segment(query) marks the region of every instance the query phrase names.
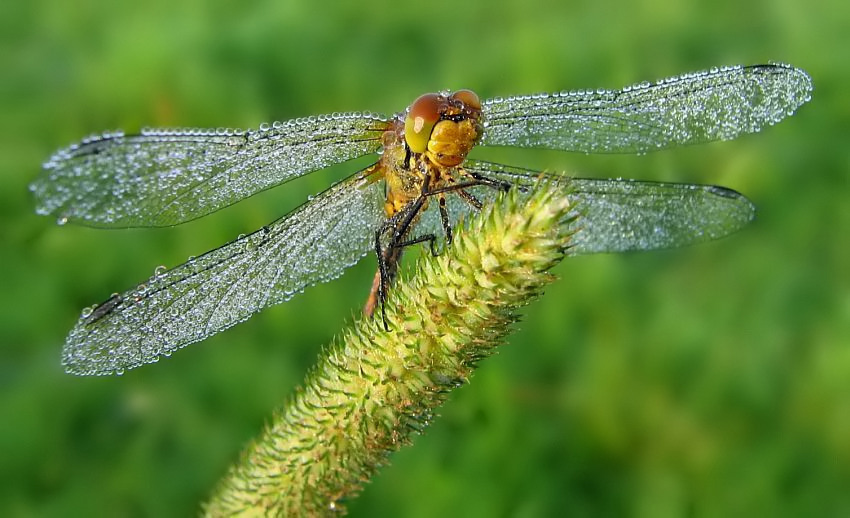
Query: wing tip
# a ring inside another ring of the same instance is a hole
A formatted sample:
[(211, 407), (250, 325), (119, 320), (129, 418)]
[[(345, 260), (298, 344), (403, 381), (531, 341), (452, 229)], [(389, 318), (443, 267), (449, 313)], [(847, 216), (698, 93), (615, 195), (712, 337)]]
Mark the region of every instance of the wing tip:
[(704, 187), (707, 192), (715, 196), (729, 200), (735, 210), (737, 220), (739, 224), (738, 229), (748, 224), (756, 219), (757, 211), (757, 207), (748, 197), (737, 191), (730, 188), (716, 185), (706, 185)]
[(775, 76), (774, 80), (777, 84), (778, 89), (781, 84), (786, 92), (790, 111), (788, 115), (792, 114), (795, 109), (811, 100), (811, 95), (814, 88), (813, 81), (809, 73), (802, 69), (787, 63), (779, 62), (769, 62), (765, 64), (753, 65), (746, 68), (759, 74)]

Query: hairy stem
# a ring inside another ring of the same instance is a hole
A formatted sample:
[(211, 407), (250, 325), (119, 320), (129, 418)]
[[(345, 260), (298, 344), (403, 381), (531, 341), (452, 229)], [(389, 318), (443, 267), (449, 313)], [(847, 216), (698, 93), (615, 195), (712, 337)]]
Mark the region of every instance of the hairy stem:
[(452, 245), (439, 257), (423, 254), (410, 278), (400, 278), (386, 304), (390, 332), (384, 331), (380, 319), (361, 319), (325, 350), (299, 390), (224, 478), (205, 510), (208, 515), (325, 515), (343, 512), (342, 501), (357, 493), (389, 456), (427, 426), (435, 409), (446, 399), (451, 390), (465, 384), (479, 360), (491, 354), (517, 319), (517, 310), (531, 301), (554, 277), (547, 271), (564, 257), (569, 243), (572, 208), (565, 197), (563, 184), (540, 185), (532, 195), (510, 192), (459, 229)]

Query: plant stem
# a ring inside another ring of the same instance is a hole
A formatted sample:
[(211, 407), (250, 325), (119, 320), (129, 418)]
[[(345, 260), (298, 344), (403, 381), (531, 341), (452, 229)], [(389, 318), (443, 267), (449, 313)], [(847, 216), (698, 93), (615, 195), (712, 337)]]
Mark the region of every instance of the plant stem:
[(390, 332), (385, 331), (379, 319), (360, 319), (324, 351), (302, 386), (223, 480), (205, 510), (208, 515), (326, 515), (344, 512), (341, 501), (354, 495), (394, 451), (411, 441), (411, 435), (422, 431), (451, 390), (466, 382), (480, 359), (490, 355), (518, 318), (517, 310), (538, 295), (555, 277), (547, 272), (564, 257), (568, 246), (572, 211), (561, 183), (540, 185), (531, 195), (511, 191), (459, 229), (452, 244), (441, 256), (422, 255), (411, 278), (397, 280), (386, 303)]

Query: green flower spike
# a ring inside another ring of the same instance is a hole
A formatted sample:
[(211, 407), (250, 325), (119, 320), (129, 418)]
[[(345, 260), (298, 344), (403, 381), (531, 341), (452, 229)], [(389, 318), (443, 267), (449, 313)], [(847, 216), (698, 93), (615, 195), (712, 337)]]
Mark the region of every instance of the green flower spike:
[(518, 319), (517, 310), (535, 298), (554, 277), (548, 271), (565, 256), (570, 238), (574, 211), (566, 197), (564, 182), (548, 182), (538, 186), (531, 195), (510, 191), (457, 231), (453, 244), (440, 256), (422, 255), (411, 278), (397, 280), (387, 302), (388, 333), (378, 318), (364, 318), (353, 325), (325, 351), (296, 394), (226, 476), (205, 509), (207, 515), (328, 515), (344, 512), (341, 501), (356, 494), (382, 464), (387, 463), (390, 454), (411, 441), (411, 434), (422, 431), (451, 390), (465, 384), (479, 360), (490, 355), (510, 330), (510, 325)]

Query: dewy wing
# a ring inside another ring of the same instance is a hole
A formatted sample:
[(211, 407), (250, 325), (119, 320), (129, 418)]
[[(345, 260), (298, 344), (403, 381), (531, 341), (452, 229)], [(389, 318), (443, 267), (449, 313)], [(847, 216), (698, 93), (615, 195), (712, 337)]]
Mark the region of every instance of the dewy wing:
[(383, 186), (358, 174), (324, 192), (288, 215), (249, 235), (240, 238), (172, 269), (155, 274), (152, 278), (119, 296), (122, 302), (94, 320), (88, 315), (81, 318), (69, 335), (63, 352), (63, 363), (68, 371), (77, 374), (111, 374), (152, 362), (184, 346), (198, 341), (243, 321), (264, 307), (287, 300), (310, 285), (337, 277), (372, 248), (372, 231), (383, 219)]
[(651, 83), (646, 82), (619, 90), (593, 90), (522, 96), (488, 100), (482, 104), (486, 119), (484, 136), (480, 144), (484, 146), (506, 146), (553, 149), (591, 153), (641, 153), (675, 146), (733, 139), (742, 134), (756, 132), (783, 119), (809, 99), (812, 88), (811, 79), (804, 71), (786, 65), (772, 64), (745, 67), (735, 66), (688, 74)]
[(148, 129), (137, 135), (124, 135), (120, 132), (94, 137), (55, 153), (44, 165), (44, 173), (30, 186), (36, 197), (38, 213), (53, 215), (64, 220), (99, 227), (138, 227), (174, 225), (203, 216), (257, 193), (318, 169), (378, 151), (381, 145), (380, 138), (387, 125), (383, 118), (371, 114), (351, 113), (293, 120), (286, 123), (264, 124), (257, 130)]

